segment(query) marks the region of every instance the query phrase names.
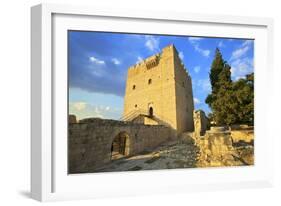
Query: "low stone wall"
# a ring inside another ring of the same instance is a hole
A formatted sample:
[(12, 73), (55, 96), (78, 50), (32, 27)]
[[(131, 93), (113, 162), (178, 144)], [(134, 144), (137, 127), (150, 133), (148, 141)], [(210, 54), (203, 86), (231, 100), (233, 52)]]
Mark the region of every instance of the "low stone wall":
[(240, 142), (243, 141), (241, 142), (252, 143), (254, 140), (254, 128), (252, 127), (244, 127), (242, 128), (237, 128), (235, 129), (231, 128), (231, 136), (234, 143)]
[(231, 156), (233, 149), (231, 136), (229, 131), (224, 131), (223, 129), (219, 128), (212, 128), (212, 130), (208, 130), (205, 135), (198, 139), (197, 140), (196, 142), (200, 149), (201, 153), (201, 155), (199, 165), (200, 167), (227, 166), (233, 165), (233, 157)]
[(69, 121), (68, 119), (69, 123), (77, 123), (77, 120), (75, 115), (69, 115)]
[(229, 131), (217, 131), (211, 130), (207, 132), (208, 140), (209, 147), (214, 155), (218, 155), (226, 153), (226, 152), (232, 148), (232, 141), (231, 136)]
[(68, 148), (68, 157), (69, 173), (75, 173), (92, 172), (96, 169), (103, 166), (111, 161), (111, 150), (113, 140), (119, 133), (126, 133), (128, 138), (126, 141), (126, 156), (130, 156), (141, 152), (146, 149), (155, 147), (164, 142), (176, 138), (176, 132), (169, 128), (161, 125), (146, 125), (120, 121), (99, 119), (95, 118), (96, 119), (88, 119), (80, 120), (79, 123), (69, 123)]
[[(229, 166), (250, 165), (254, 165), (254, 149), (253, 144), (247, 144), (252, 142), (254, 137), (252, 128), (244, 129), (238, 128), (230, 130), (224, 127), (211, 127), (211, 129), (206, 131), (206, 134), (203, 136), (198, 136), (194, 132), (192, 136), (195, 141), (196, 145), (200, 148), (200, 155), (198, 163), (198, 167), (212, 167)], [(240, 144), (242, 139), (246, 144)]]

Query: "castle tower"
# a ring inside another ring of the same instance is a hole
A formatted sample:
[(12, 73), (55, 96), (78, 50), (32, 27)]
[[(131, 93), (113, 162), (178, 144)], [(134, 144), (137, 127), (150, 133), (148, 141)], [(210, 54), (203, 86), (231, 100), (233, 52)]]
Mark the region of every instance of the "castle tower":
[(193, 118), (193, 112), (194, 108), (191, 78), (184, 67), (179, 57), (176, 49), (172, 44), (162, 49), (162, 52), (150, 57), (128, 69), (124, 105), (124, 110), (123, 117), (127, 118), (134, 117), (138, 114), (145, 115), (159, 122), (159, 121), (167, 123), (179, 133), (187, 131), (193, 131), (194, 127)]

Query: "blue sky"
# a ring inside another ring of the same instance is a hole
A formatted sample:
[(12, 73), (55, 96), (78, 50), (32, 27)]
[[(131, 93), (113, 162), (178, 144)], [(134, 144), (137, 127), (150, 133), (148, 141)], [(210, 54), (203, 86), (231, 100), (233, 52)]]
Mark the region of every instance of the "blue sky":
[(203, 109), (206, 113), (210, 113), (210, 108), (205, 103), (205, 99), (210, 91), (209, 73), (216, 47), (220, 49), (225, 60), (231, 65), (232, 78), (233, 82), (240, 78), (244, 78), (246, 74), (253, 72), (254, 44), (253, 40), (239, 39), (178, 36), (149, 35), (95, 32), (73, 31), (69, 31), (68, 36), (69, 93), (69, 113), (74, 114), (80, 119), (91, 117), (99, 117), (109, 119), (118, 119), (122, 116), (123, 108), (123, 100), (125, 89), (127, 71), (128, 67), (156, 53), (161, 52), (162, 48), (170, 44), (174, 44), (179, 53), (180, 57), (192, 78), (195, 109)]

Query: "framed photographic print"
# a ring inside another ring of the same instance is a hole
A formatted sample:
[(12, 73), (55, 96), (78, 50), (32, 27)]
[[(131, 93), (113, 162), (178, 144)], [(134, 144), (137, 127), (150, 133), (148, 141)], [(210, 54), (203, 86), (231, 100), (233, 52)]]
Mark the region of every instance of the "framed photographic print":
[(273, 74), (272, 63), (272, 19), (262, 18), (201, 15), (179, 13), (162, 13), (142, 11), (128, 11), (48, 4), (32, 7), (32, 29), (31, 33), (32, 47), (32, 149), (31, 154), (32, 170), (31, 192), (33, 198), (41, 201), (119, 196), (123, 195), (180, 192), (252, 187), (264, 187), (272, 185), (272, 137), (268, 131), (269, 123), (266, 109), (270, 107), (271, 78)]

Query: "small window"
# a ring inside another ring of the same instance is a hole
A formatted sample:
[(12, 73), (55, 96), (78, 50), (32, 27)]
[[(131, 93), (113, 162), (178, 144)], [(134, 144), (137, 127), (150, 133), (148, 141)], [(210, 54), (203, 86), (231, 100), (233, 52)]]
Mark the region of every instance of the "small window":
[(135, 90), (136, 86), (137, 85), (133, 85), (132, 89)]
[(152, 79), (149, 79), (148, 82), (148, 84), (151, 84), (152, 83)]
[(135, 104), (135, 108), (137, 108), (137, 104)]

